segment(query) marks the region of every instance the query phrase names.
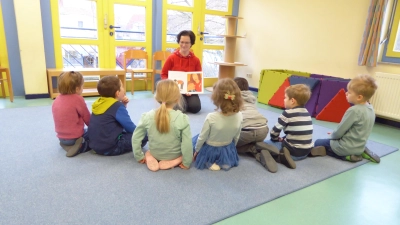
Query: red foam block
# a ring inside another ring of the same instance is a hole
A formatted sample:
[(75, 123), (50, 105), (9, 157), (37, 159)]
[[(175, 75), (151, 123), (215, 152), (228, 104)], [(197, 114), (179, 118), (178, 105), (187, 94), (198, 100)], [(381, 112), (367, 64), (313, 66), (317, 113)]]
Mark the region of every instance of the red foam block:
[(322, 110), (316, 117), (316, 119), (326, 121), (335, 122), (339, 123), (348, 108), (352, 106), (347, 102), (345, 91), (344, 89), (341, 89), (332, 99)]
[(287, 78), (282, 84), (271, 98), (268, 103), (268, 104), (272, 106), (281, 108), (285, 108), (284, 103), (285, 93), (285, 89), (290, 86), (289, 78)]

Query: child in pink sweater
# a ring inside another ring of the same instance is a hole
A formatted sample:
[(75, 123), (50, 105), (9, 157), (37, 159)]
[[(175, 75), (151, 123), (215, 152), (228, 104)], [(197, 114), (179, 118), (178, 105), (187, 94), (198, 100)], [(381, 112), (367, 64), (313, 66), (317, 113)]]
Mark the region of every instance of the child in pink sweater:
[(86, 134), (86, 130), (84, 129), (84, 125), (89, 126), (90, 113), (84, 100), (81, 95), (84, 82), (82, 74), (78, 72), (71, 71), (69, 72), (65, 72), (60, 75), (58, 79), (58, 90), (60, 94), (54, 101), (52, 105), (52, 112), (55, 126), (55, 130), (59, 139), (61, 147), (67, 152), (66, 157), (72, 157), (78, 154), (89, 150), (89, 141)]

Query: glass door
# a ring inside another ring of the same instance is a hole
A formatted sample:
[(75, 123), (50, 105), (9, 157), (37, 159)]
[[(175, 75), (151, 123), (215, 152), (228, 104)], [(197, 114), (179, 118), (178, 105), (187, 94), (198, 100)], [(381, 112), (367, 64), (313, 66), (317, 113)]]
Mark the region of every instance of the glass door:
[(96, 0), (51, 0), (52, 15), (56, 65), (57, 68), (121, 68), (121, 53), (127, 49), (132, 48), (140, 48), (152, 53), (151, 28), (152, 20), (151, 16), (152, 6), (152, 0), (104, 0), (100, 1)]
[(177, 0), (163, 0), (163, 27), (167, 27), (163, 31), (163, 49), (170, 51), (174, 50), (179, 47), (176, 41), (176, 35), (182, 30), (192, 30), (196, 35), (196, 43), (192, 48), (195, 54), (201, 61), (204, 74), (205, 77), (218, 77), (219, 69), (218, 65), (211, 64), (208, 62), (223, 61), (224, 47), (224, 37), (220, 36), (225, 34), (226, 19), (221, 16), (232, 15), (232, 10), (233, 0), (189, 0), (185, 1)]

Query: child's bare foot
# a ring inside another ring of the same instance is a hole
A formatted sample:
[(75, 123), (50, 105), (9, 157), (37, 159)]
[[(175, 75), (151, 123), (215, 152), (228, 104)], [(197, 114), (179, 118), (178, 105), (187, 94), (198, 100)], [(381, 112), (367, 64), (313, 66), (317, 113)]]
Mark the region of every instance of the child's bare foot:
[(155, 172), (156, 170), (157, 172), (160, 168), (159, 169), (159, 164), (157, 160), (151, 155), (150, 151), (147, 151), (145, 154), (146, 162), (148, 169)]
[(182, 163), (182, 156), (181, 156), (177, 158), (172, 160), (161, 160), (159, 163), (159, 168), (163, 170), (165, 170), (173, 168), (177, 166)]

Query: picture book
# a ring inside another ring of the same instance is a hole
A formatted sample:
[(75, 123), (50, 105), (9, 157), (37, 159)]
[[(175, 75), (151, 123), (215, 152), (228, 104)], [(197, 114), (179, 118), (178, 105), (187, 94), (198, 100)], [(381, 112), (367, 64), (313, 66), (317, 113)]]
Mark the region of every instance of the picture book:
[(169, 71), (168, 75), (168, 79), (174, 80), (177, 85), (178, 85), (179, 89), (182, 94), (189, 93), (196, 94), (200, 94), (204, 93), (204, 82), (203, 72), (201, 71), (186, 72), (178, 71)]

